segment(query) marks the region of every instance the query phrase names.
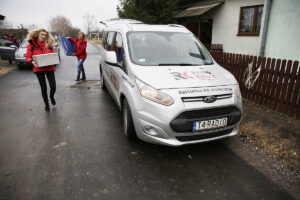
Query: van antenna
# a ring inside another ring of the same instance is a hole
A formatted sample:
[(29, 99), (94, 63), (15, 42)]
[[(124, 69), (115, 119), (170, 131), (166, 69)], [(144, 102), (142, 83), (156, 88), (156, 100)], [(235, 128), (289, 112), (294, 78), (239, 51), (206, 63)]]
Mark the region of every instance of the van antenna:
[(104, 22), (102, 21), (98, 22), (106, 26), (108, 25)]

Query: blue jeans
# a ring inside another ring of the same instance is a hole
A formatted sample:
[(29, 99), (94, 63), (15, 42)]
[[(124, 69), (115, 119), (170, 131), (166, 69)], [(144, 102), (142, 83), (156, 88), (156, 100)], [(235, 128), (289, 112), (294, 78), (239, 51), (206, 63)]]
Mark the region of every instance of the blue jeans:
[(77, 58), (78, 62), (77, 68), (78, 72), (78, 76), (79, 78), (82, 71), (82, 76), (85, 77), (85, 71), (83, 65), (83, 64), (85, 60), (86, 59), (81, 59)]

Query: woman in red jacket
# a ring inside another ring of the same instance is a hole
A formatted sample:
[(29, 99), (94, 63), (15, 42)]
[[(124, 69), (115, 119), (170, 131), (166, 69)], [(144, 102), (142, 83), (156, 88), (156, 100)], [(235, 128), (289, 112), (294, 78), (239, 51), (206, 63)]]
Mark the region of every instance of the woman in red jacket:
[(36, 75), (38, 79), (39, 83), (41, 87), (42, 96), (45, 104), (45, 109), (46, 111), (50, 111), (47, 92), (46, 77), (47, 77), (50, 87), (50, 98), (52, 105), (55, 105), (56, 103), (54, 96), (56, 89), (56, 84), (54, 70), (55, 72), (55, 67), (54, 65), (42, 67), (36, 67), (35, 61), (33, 60), (32, 56), (41, 54), (52, 53), (54, 52), (53, 48), (54, 40), (50, 33), (47, 30), (43, 29), (35, 29), (28, 33), (27, 38), (29, 43), (27, 47), (26, 60), (28, 63), (32, 63), (33, 67), (33, 71)]
[(81, 80), (86, 80), (86, 77), (84, 68), (83, 64), (87, 56), (86, 49), (87, 45), (87, 41), (85, 39), (84, 41), (85, 35), (83, 32), (79, 32), (78, 35), (78, 39), (68, 38), (71, 42), (75, 44), (76, 48), (76, 50), (74, 54), (72, 55), (77, 56), (78, 63), (77, 68), (78, 71), (76, 80), (74, 81), (79, 81), (80, 79), (80, 75), (82, 72), (82, 76)]

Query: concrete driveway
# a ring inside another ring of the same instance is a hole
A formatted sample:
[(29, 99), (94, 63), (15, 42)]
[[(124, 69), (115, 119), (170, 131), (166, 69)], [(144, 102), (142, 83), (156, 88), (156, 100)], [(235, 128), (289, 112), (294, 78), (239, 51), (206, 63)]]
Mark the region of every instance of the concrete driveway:
[(57, 67), (56, 76), (57, 81), (56, 106), (51, 108), (51, 112), (45, 112), (38, 82), (31, 70), (16, 70), (0, 77), (0, 195), (0, 199), (44, 200), (49, 199), (62, 200), (75, 199), (118, 199), (130, 200), (137, 199), (141, 200), (168, 199), (177, 200), (189, 199), (226, 199), (230, 200), (237, 199), (249, 200), (268, 199), (272, 200), (293, 199), (288, 193), (254, 168), (233, 152), (221, 141), (175, 148), (154, 145), (138, 141), (128, 141), (122, 134), (122, 117), (111, 97), (100, 89), (99, 80), (99, 52), (94, 46), (88, 45), (88, 57), (85, 63), (85, 67), (88, 81), (82, 84), (76, 84), (76, 59), (62, 55), (62, 64)]

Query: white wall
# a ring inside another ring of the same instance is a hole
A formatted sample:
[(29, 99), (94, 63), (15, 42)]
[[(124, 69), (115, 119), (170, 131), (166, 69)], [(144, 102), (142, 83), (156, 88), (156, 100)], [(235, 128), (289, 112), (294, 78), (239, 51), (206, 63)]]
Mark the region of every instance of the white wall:
[[(208, 14), (202, 17), (209, 17), (213, 18), (213, 23), (212, 44), (223, 44), (223, 48), (224, 52), (225, 52), (254, 55), (259, 55), (260, 45), (260, 39), (262, 32), (262, 25), (261, 27), (260, 36), (237, 36), (238, 30), (240, 11), (240, 7), (264, 4), (264, 0), (226, 0), (224, 3)], [(299, 2), (300, 0), (294, 0)], [(263, 25), (263, 18), (262, 23)]]
[(300, 61), (300, 0), (273, 0), (270, 16), (269, 25), (266, 44), (265, 55), (267, 57), (271, 57), (275, 58), (296, 60)]

